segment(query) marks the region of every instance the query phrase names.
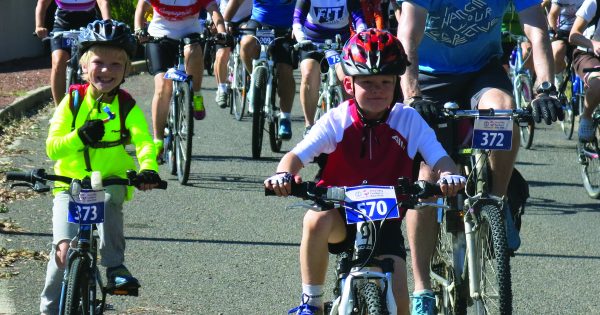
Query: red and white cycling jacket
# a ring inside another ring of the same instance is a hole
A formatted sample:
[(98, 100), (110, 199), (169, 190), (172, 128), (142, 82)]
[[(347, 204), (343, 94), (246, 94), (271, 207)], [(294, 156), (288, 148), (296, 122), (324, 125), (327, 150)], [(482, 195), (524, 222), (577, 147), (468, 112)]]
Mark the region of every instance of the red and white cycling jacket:
[(433, 167), (441, 158), (447, 155), (445, 151), (437, 140), (434, 132), (414, 109), (409, 106), (398, 103), (393, 107), (385, 123), (369, 127), (364, 124), (359, 117), (356, 106), (352, 99), (341, 104), (327, 113), (316, 122), (309, 133), (292, 151), (298, 156), (304, 165), (308, 165), (315, 157), (322, 153), (329, 154), (327, 162), (323, 170), (319, 185), (326, 186), (352, 186), (362, 184), (365, 179), (368, 184), (381, 185), (396, 185), (398, 177), (407, 177), (413, 180), (413, 160), (419, 152), (427, 164)]
[(166, 19), (172, 21), (177, 21), (186, 19), (197, 14), (211, 2), (214, 0), (149, 0), (148, 2), (153, 6), (154, 12), (160, 15)]
[(60, 9), (68, 11), (87, 11), (91, 10), (95, 7), (96, 3), (96, 0), (55, 0), (55, 2)]

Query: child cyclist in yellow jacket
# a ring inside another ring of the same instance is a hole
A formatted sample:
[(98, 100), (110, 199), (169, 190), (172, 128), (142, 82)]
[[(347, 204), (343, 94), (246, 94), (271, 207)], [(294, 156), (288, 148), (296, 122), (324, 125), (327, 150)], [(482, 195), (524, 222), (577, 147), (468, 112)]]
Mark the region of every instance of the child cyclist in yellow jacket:
[[(100, 171), (103, 178), (115, 177), (126, 178), (126, 170), (136, 169), (135, 162), (125, 149), (125, 144), (131, 142), (135, 148), (140, 171), (138, 175), (143, 183), (137, 189), (146, 190), (154, 188), (160, 181), (157, 171), (156, 152), (143, 112), (129, 95), (119, 88), (130, 66), (130, 58), (135, 51), (136, 43), (128, 25), (112, 20), (99, 20), (89, 24), (79, 37), (80, 63), (84, 77), (88, 84), (72, 88), (72, 93), (67, 94), (56, 109), (51, 121), (46, 147), (47, 155), (56, 162), (54, 168), (55, 174), (80, 179), (90, 175), (92, 171)], [(124, 260), (125, 240), (123, 232), (123, 202), (131, 198), (133, 189), (122, 186), (107, 186), (105, 201), (105, 222), (99, 225), (101, 265), (106, 267), (108, 283), (118, 288), (139, 288), (139, 283), (123, 264)], [(70, 240), (77, 235), (78, 225), (67, 223), (69, 197), (66, 185), (55, 184), (55, 197), (53, 203), (53, 247), (47, 269), (45, 286), (41, 295), (40, 310), (42, 314), (58, 314), (61, 286)], [(123, 109), (127, 104), (131, 105), (126, 113)]]

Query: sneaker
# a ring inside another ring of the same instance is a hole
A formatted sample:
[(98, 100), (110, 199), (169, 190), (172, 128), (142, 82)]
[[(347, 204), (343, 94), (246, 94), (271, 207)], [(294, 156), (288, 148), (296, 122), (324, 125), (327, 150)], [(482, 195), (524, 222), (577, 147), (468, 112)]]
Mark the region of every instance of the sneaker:
[(164, 164), (164, 141), (160, 139), (154, 139), (154, 144), (157, 154), (157, 155), (156, 159), (159, 164)]
[(283, 140), (290, 140), (292, 136), (291, 121), (288, 119), (280, 119), (279, 124), (279, 128), (278, 133), (279, 137)]
[(412, 300), (412, 306), (411, 315), (433, 315), (435, 307), (435, 297), (432, 291), (428, 290), (424, 290), (418, 293), (413, 293), (411, 300)]
[(194, 117), (196, 120), (200, 120), (204, 119), (206, 114), (205, 112), (205, 108), (203, 102), (203, 96), (201, 95), (196, 95), (193, 97), (194, 109)]
[(592, 120), (581, 117), (579, 123), (578, 135), (579, 141), (587, 142), (593, 140), (595, 131), (593, 122)]
[(139, 281), (134, 277), (132, 275), (127, 268), (123, 265), (119, 265), (119, 266), (107, 268), (106, 272), (108, 287), (118, 288), (122, 288), (126, 287), (129, 288), (139, 288), (140, 286)]
[(519, 233), (514, 222), (513, 215), (509, 203), (505, 200), (503, 208), (504, 208), (505, 225), (508, 249), (511, 251), (511, 256), (514, 255), (514, 251), (516, 251), (520, 247), (521, 241)]
[(217, 104), (220, 108), (226, 108), (228, 105), (228, 101), (230, 93), (230, 89), (228, 89), (224, 91), (217, 91), (215, 100)]
[(312, 315), (317, 314), (318, 308), (316, 307), (303, 302), (300, 306), (293, 308), (288, 311), (288, 314), (301, 315)]

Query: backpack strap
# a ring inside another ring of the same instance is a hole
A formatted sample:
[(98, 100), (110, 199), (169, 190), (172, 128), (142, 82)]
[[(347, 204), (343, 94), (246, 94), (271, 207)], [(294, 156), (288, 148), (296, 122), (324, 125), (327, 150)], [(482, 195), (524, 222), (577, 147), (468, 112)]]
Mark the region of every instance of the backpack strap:
[(71, 126), (71, 131), (75, 130), (75, 124), (77, 115), (82, 103), (86, 93), (88, 86), (89, 88), (89, 83), (87, 84), (74, 84), (70, 86), (68, 92), (70, 96), (69, 101), (69, 107), (73, 115), (73, 120)]
[(134, 98), (126, 91), (120, 88), (118, 92), (119, 104), (120, 130), (121, 136), (121, 140), (123, 145), (130, 143), (130, 134), (128, 129), (126, 128), (125, 123), (127, 117), (129, 113), (133, 108), (137, 104)]

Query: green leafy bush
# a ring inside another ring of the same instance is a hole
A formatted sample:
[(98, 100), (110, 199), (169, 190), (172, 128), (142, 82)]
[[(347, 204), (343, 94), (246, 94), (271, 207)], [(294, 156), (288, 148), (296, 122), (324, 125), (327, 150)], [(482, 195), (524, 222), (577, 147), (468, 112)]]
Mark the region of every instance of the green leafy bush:
[(137, 4), (137, 0), (113, 0), (109, 2), (111, 13), (111, 17), (116, 20), (123, 22), (129, 25), (133, 31), (134, 25), (134, 21), (135, 9)]

